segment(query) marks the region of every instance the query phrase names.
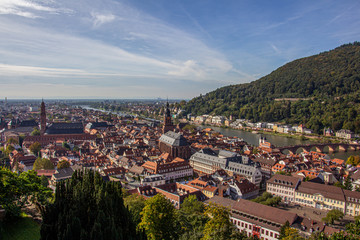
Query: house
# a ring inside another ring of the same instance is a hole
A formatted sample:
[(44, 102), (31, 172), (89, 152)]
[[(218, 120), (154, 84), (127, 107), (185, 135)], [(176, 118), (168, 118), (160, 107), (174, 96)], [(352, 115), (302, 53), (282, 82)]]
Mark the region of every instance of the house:
[(298, 186), (300, 183), (300, 179), (295, 177), (277, 174), (275, 174), (272, 178), (267, 181), (266, 185), (266, 191), (272, 194), (272, 195), (281, 197), (284, 202), (294, 202), (295, 196), (295, 191)]
[(195, 169), (193, 170), (202, 174), (211, 174), (218, 170), (222, 169), (233, 175), (235, 174), (244, 176), (249, 179), (249, 181), (259, 186), (262, 179), (262, 175), (260, 169), (260, 164), (256, 163), (252, 161), (246, 156), (242, 156), (234, 152), (227, 151), (223, 150), (215, 150), (208, 148), (204, 148), (192, 155), (190, 159), (190, 165)]
[(352, 131), (343, 129), (340, 130), (335, 133), (335, 135), (336, 137), (346, 139), (351, 139), (355, 137), (355, 135)]
[(295, 192), (295, 199), (294, 203), (315, 208), (326, 210), (338, 209), (339, 210), (346, 214), (346, 199), (342, 188), (337, 187), (329, 185), (322, 184), (310, 182), (301, 182), (296, 191)]
[(260, 239), (274, 240), (278, 239), (281, 226), (285, 224), (287, 220), (291, 227), (299, 218), (297, 214), (286, 211), (257, 203), (251, 201), (240, 199), (236, 201), (216, 196), (204, 202), (207, 204), (214, 203), (230, 208), (231, 215), (230, 220), (236, 227), (240, 231), (245, 232), (248, 237), (255, 236)]
[(244, 179), (236, 180), (232, 181), (228, 183), (230, 190), (230, 194), (233, 200), (241, 199), (250, 199), (255, 197), (258, 196), (259, 192), (259, 187), (252, 183), (248, 180), (243, 178)]
[(160, 160), (154, 161), (148, 161), (146, 162), (141, 166), (147, 171), (147, 175), (159, 174), (163, 175), (166, 181), (174, 180), (184, 178), (192, 177), (193, 175), (193, 170), (190, 166), (188, 162), (183, 159), (179, 158), (175, 158), (175, 159), (169, 162)]
[(145, 176), (141, 181), (142, 186), (149, 186), (154, 187), (156, 186), (165, 184), (165, 180), (164, 176), (159, 174), (154, 174), (156, 175)]

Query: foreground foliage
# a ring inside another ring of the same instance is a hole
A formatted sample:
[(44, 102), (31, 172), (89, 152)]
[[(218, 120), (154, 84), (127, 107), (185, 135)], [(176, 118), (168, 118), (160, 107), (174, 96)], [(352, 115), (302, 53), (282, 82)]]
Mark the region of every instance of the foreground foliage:
[(6, 210), (6, 217), (9, 218), (20, 216), (21, 208), (25, 206), (25, 204), (30, 203), (37, 205), (40, 208), (52, 200), (53, 194), (51, 189), (44, 186), (42, 181), (40, 177), (38, 177), (35, 171), (30, 171), (24, 172), (20, 174), (12, 172), (8, 169), (0, 166), (0, 206)]
[(122, 197), (121, 185), (116, 182), (104, 182), (99, 173), (89, 172), (80, 172), (76, 171), (70, 180), (58, 184), (56, 188), (55, 202), (47, 206), (43, 215), (43, 222), (41, 228), (41, 239), (45, 240), (55, 239), (59, 240), (66, 239), (92, 239), (96, 240), (107, 239), (140, 239), (132, 220), (129, 211), (125, 208)]
[(175, 209), (170, 201), (160, 194), (158, 194), (153, 197), (147, 200), (144, 208), (141, 214), (141, 221), (138, 228), (144, 229), (149, 240), (166, 239), (176, 239), (177, 234), (176, 219), (175, 214)]

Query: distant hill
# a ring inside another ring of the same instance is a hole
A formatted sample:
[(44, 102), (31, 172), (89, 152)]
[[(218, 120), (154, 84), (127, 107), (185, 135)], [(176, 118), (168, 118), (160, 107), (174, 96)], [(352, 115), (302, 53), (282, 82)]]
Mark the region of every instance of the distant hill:
[(360, 130), (360, 42), (354, 42), (317, 55), (299, 59), (286, 64), (268, 75), (250, 83), (226, 86), (201, 96), (192, 99), (185, 105), (185, 113), (191, 113), (197, 115), (207, 114), (233, 116), (237, 118), (246, 118), (254, 121), (279, 122), (294, 124), (302, 123), (320, 134), (324, 127), (329, 127), (336, 131), (342, 128), (353, 130), (359, 134)]

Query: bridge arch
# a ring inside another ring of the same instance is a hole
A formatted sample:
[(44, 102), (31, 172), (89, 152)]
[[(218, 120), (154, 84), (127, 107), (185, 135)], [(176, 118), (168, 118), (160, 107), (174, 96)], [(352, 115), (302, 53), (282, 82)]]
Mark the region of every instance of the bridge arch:
[(311, 147), (310, 150), (310, 151), (319, 152), (317, 153), (322, 153), (323, 152), (323, 148), (325, 147), (321, 146), (319, 146), (315, 145)]

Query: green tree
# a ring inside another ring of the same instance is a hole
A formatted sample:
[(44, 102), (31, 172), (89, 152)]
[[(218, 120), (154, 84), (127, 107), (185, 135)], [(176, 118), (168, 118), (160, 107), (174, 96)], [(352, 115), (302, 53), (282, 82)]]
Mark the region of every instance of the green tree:
[(71, 179), (58, 183), (56, 187), (55, 200), (52, 204), (47, 205), (43, 212), (43, 221), (41, 227), (41, 240), (55, 240), (76, 239), (83, 240), (87, 239), (92, 240), (103, 240), (127, 239), (132, 240), (137, 239), (141, 239), (141, 236), (137, 234), (135, 225), (132, 222), (130, 214), (124, 205), (122, 197), (121, 184), (117, 182), (104, 182), (99, 173), (91, 171), (87, 172), (81, 172), (75, 171)]
[(31, 136), (40, 136), (40, 134), (41, 134), (39, 129), (37, 128), (33, 128), (35, 129), (31, 132)]
[(301, 237), (298, 230), (290, 227), (289, 227), (285, 229), (285, 236), (282, 238), (280, 239), (285, 240), (306, 240), (302, 237)]
[(344, 189), (352, 191), (353, 188), (351, 178), (350, 179), (350, 174), (348, 174), (348, 175), (345, 179), (344, 185)]
[(39, 155), (41, 148), (41, 144), (38, 142), (33, 142), (35, 143), (31, 144), (29, 148), (32, 153), (36, 156), (40, 156)]
[(30, 202), (37, 205), (40, 209), (47, 204), (51, 200), (53, 195), (52, 190), (43, 186), (40, 178), (37, 176), (35, 171), (30, 171), (24, 172), (19, 175), (13, 172), (6, 168), (0, 167), (0, 204), (6, 211), (6, 217), (15, 217), (20, 215), (21, 209), (26, 203)]
[(17, 140), (13, 138), (9, 138), (7, 141), (8, 144), (19, 144)]
[(348, 158), (346, 162), (346, 164), (353, 165), (351, 166), (356, 166), (360, 164), (360, 156), (352, 156), (348, 157)]
[(335, 221), (339, 221), (344, 217), (344, 213), (341, 211), (337, 209), (333, 209), (331, 210), (327, 213), (326, 217), (322, 218), (322, 222), (323, 221), (326, 223), (330, 224), (334, 224)]
[(354, 220), (354, 222), (352, 222), (346, 225), (346, 230), (349, 235), (356, 237), (360, 237), (360, 216), (356, 216)]
[(62, 147), (67, 149), (70, 150), (71, 149), (69, 144), (65, 141), (62, 143)]
[(141, 216), (140, 214), (143, 210), (145, 206), (145, 201), (144, 197), (136, 194), (132, 194), (124, 198), (124, 203), (125, 205), (129, 210), (132, 216), (133, 221), (135, 224), (139, 224), (141, 221)]
[(57, 169), (69, 168), (70, 166), (70, 162), (66, 160), (63, 160), (59, 161), (57, 165)]
[(33, 165), (33, 170), (37, 170), (46, 169), (44, 170), (54, 169), (54, 165), (53, 164), (49, 159), (45, 158), (40, 158), (40, 157), (36, 159)]
[(262, 195), (256, 198), (251, 200), (251, 201), (259, 203), (264, 205), (273, 206), (273, 207), (278, 206), (281, 201), (281, 197), (275, 196), (275, 197), (271, 194), (267, 192), (264, 192)]
[(179, 211), (177, 211), (177, 217), (178, 221), (181, 226), (181, 233), (180, 239), (201, 239), (203, 236), (203, 231), (206, 223), (210, 218), (204, 214), (205, 208), (204, 204), (202, 202), (198, 201), (195, 195), (191, 195), (184, 199), (184, 200)]
[(285, 234), (285, 230), (290, 227), (290, 225), (289, 221), (286, 221), (284, 225), (281, 226), (279, 233), (279, 239), (281, 239), (285, 237), (286, 236)]
[(44, 187), (48, 187), (49, 183), (49, 181), (47, 177), (43, 175), (39, 178), (41, 179), (41, 183)]
[(227, 208), (210, 202), (210, 203), (206, 208), (205, 214), (211, 219), (205, 224), (203, 236), (202, 240), (219, 239), (217, 240), (226, 239), (239, 239), (238, 231), (236, 230), (234, 225), (230, 222), (230, 210)]
[(5, 152), (5, 156), (6, 154), (8, 156), (11, 152), (15, 150), (14, 146), (12, 145), (7, 145)]
[(144, 208), (141, 214), (141, 221), (139, 225), (138, 225), (140, 229), (144, 229), (148, 239), (152, 240), (163, 239), (172, 239), (176, 238), (177, 234), (176, 219), (175, 213), (175, 209), (171, 202), (167, 199), (161, 194), (158, 194), (153, 197), (147, 200)]

